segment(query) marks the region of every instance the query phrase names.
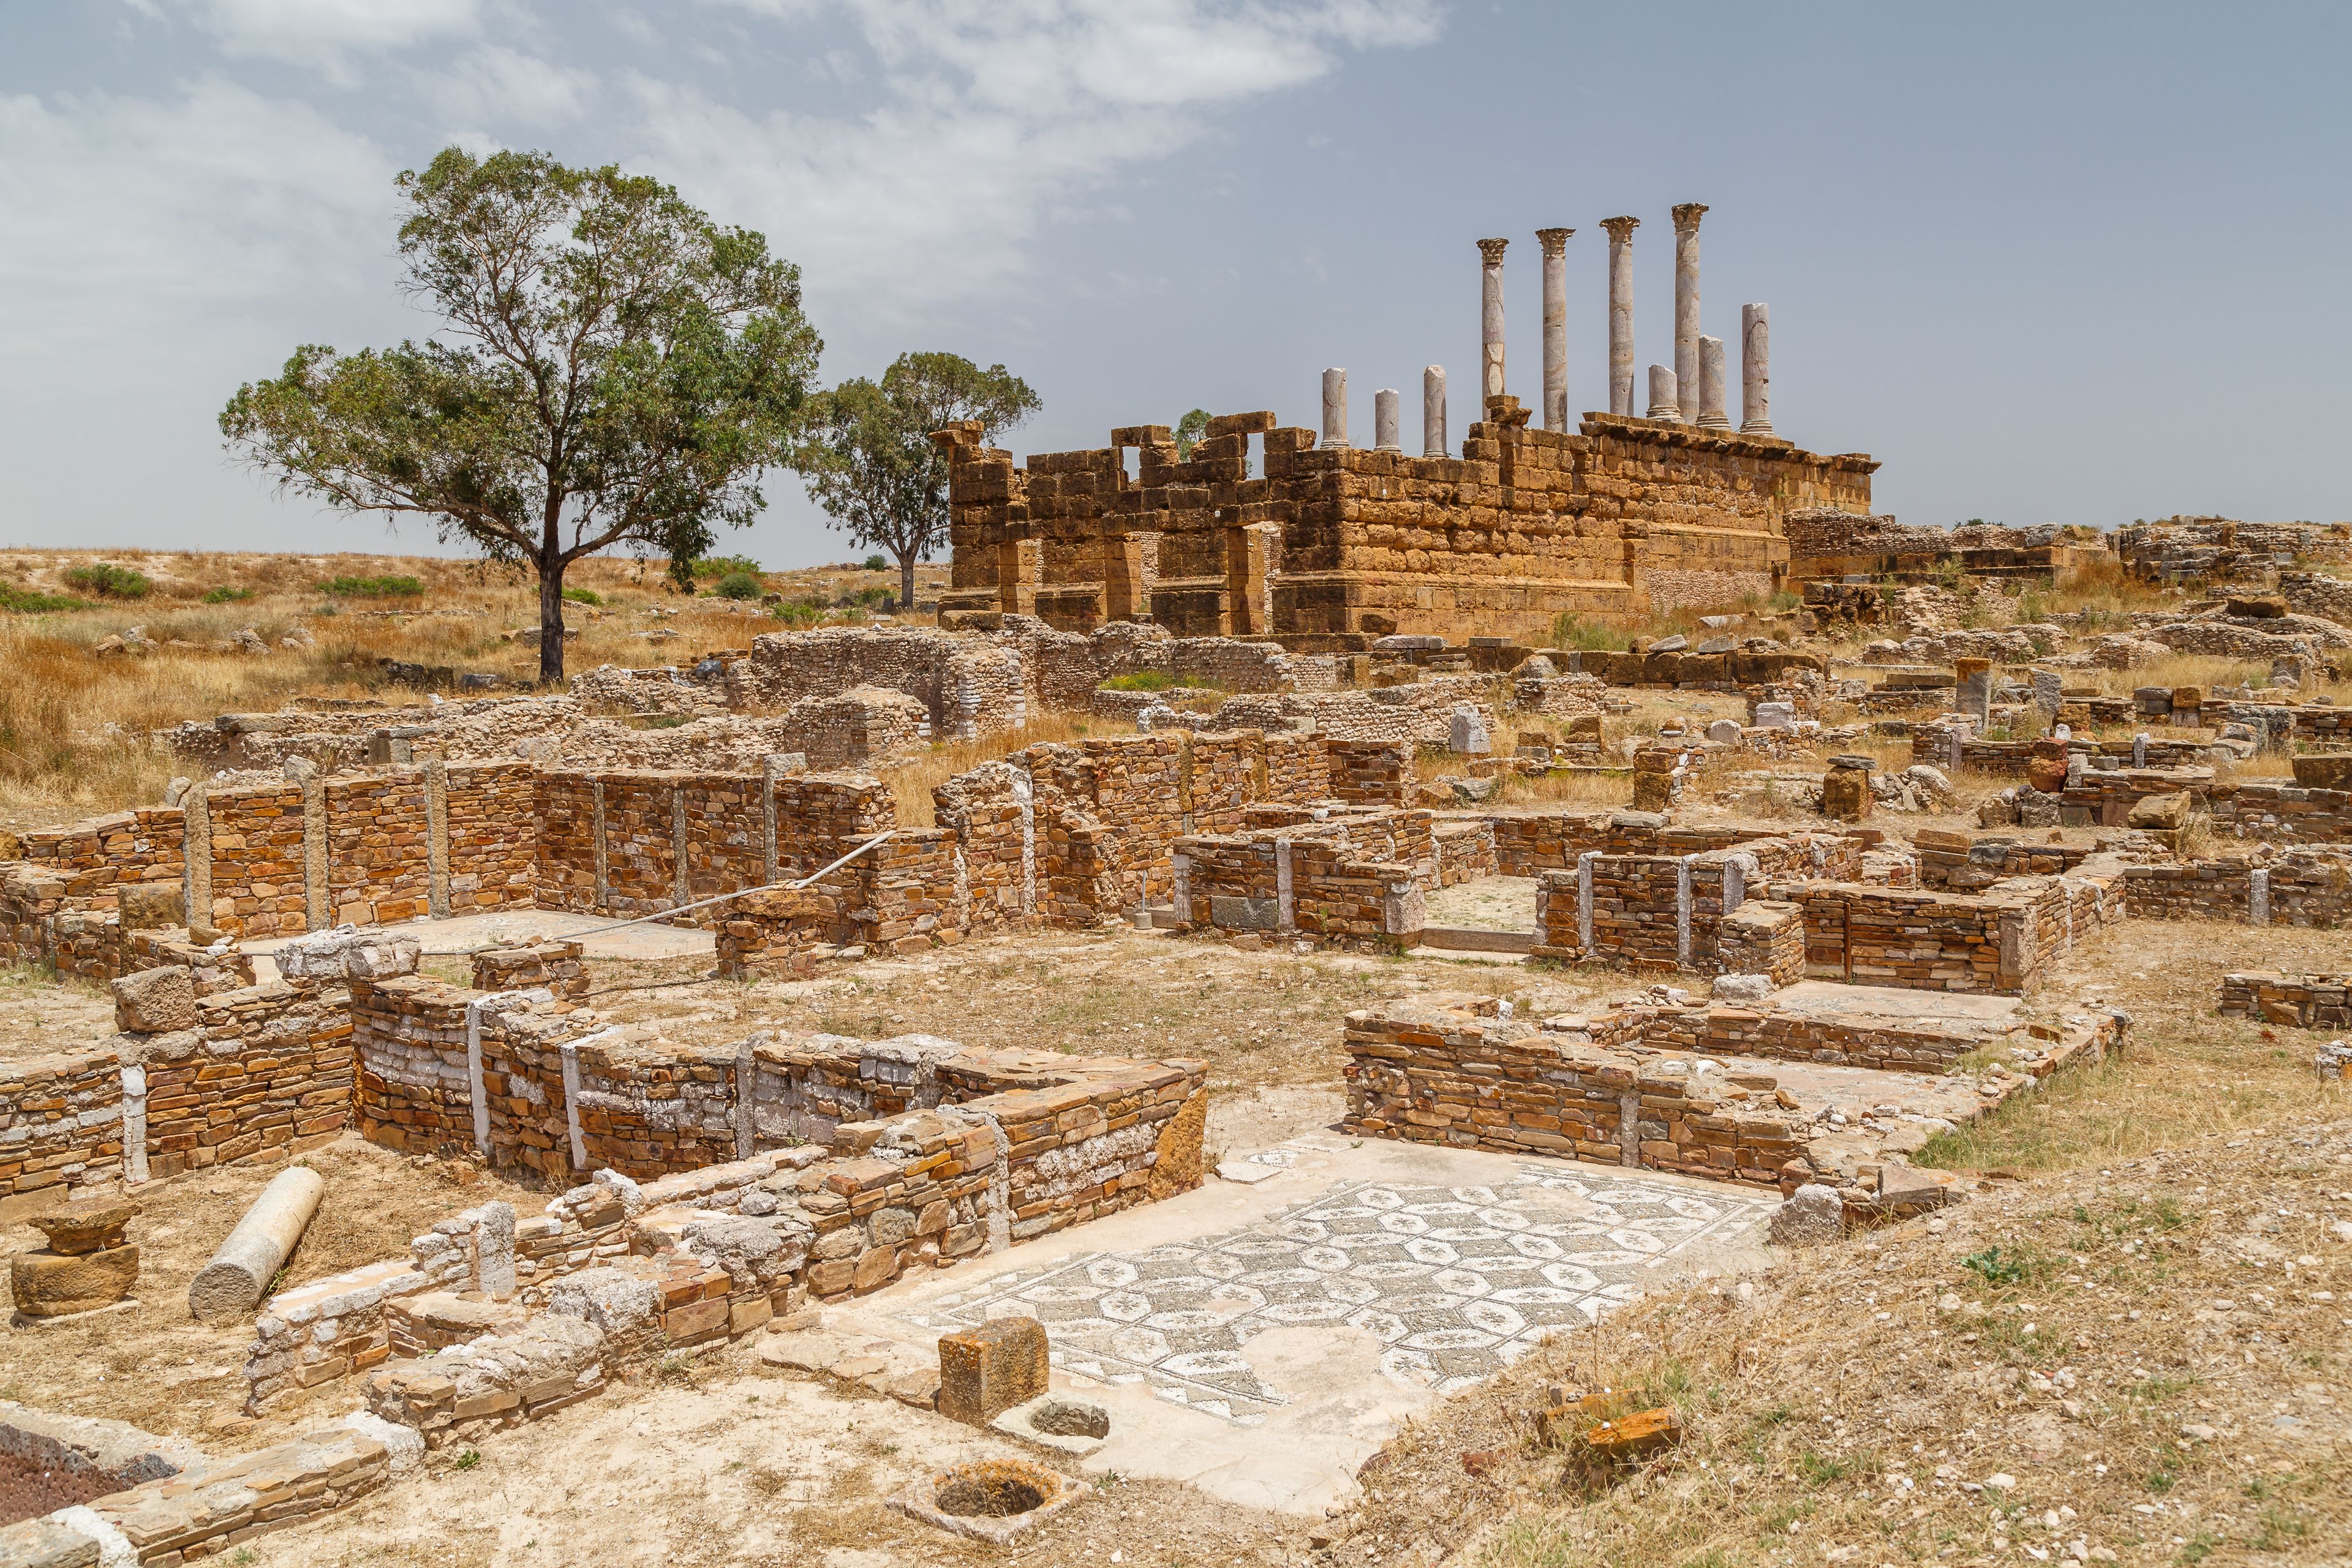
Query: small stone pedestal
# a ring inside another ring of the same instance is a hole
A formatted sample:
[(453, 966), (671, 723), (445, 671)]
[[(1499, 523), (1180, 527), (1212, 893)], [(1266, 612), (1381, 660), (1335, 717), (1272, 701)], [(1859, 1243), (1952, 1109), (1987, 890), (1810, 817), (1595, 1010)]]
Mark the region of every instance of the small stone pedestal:
[(1830, 770), (1823, 778), (1822, 809), (1824, 816), (1849, 822), (1865, 821), (1871, 815), (1872, 800), (1870, 782), (1874, 764), (1874, 759), (1853, 755), (1842, 755), (1830, 758)]
[(48, 1247), (17, 1254), (11, 1261), (12, 1289), (16, 1311), (26, 1320), (55, 1320), (134, 1304), (129, 1300), (139, 1272), (140, 1248), (125, 1240), (127, 1222), (141, 1212), (140, 1205), (127, 1198), (76, 1200), (30, 1220), (47, 1237)]
[(1002, 1412), (1046, 1393), (1050, 1370), (1048, 1339), (1041, 1323), (1031, 1317), (997, 1318), (978, 1328), (942, 1336), (938, 1342), (940, 1382), (936, 1408), (942, 1415), (974, 1426), (986, 1426)]

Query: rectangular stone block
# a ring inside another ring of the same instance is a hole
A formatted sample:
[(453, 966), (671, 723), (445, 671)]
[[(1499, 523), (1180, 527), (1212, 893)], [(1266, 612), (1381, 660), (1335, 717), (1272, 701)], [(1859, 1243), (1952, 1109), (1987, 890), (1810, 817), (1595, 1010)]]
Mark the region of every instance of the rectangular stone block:
[(942, 1336), (939, 1342), (940, 1385), (936, 1407), (943, 1415), (973, 1426), (984, 1426), (1004, 1410), (1047, 1392), (1049, 1373), (1049, 1345), (1043, 1325), (1033, 1318), (1007, 1317), (996, 1319), (978, 1328)]

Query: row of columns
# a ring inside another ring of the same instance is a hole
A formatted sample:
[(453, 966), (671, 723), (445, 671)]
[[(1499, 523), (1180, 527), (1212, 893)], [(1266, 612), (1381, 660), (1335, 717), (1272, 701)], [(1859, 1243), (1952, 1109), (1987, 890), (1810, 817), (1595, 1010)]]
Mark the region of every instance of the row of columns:
[[(1710, 428), (1729, 428), (1723, 342), (1700, 333), (1698, 228), (1706, 205), (1686, 202), (1671, 209), (1675, 235), (1675, 352), (1673, 367), (1651, 366), (1651, 398), (1646, 416)], [(1601, 221), (1610, 237), (1608, 307), (1610, 413), (1623, 416), (1634, 416), (1632, 237), (1640, 220), (1624, 215)], [(1566, 327), (1567, 316), (1565, 245), (1573, 229), (1556, 226), (1537, 231), (1543, 257), (1543, 427), (1565, 432), (1568, 426)], [(1482, 260), (1481, 404), (1505, 394), (1503, 263), (1507, 239), (1479, 239)], [(1769, 306), (1751, 302), (1742, 309), (1742, 433), (1769, 436)]]
[[(1447, 457), (1446, 374), (1442, 366), (1429, 365), (1423, 372), (1423, 457)], [(1327, 449), (1349, 447), (1347, 370), (1334, 367), (1323, 372), (1321, 446)], [(1401, 426), (1401, 393), (1395, 388), (1381, 388), (1374, 393), (1375, 447), (1381, 451), (1402, 452)]]

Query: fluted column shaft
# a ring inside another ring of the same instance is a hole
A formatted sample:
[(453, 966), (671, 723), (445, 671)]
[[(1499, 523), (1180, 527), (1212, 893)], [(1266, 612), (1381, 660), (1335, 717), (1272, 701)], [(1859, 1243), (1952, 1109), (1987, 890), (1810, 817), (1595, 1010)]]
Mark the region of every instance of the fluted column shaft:
[(1567, 430), (1567, 300), (1565, 245), (1574, 229), (1554, 226), (1536, 231), (1542, 248), (1542, 308), (1543, 428), (1562, 433)]
[(1743, 306), (1743, 395), (1741, 432), (1769, 437), (1773, 432), (1769, 416), (1769, 305), (1759, 302)]
[(1685, 423), (1696, 423), (1698, 416), (1701, 373), (1699, 363), (1700, 310), (1698, 229), (1701, 217), (1707, 209), (1703, 204), (1685, 203), (1670, 209), (1675, 231), (1675, 368), (1682, 417)]
[(1507, 239), (1489, 238), (1476, 241), (1482, 256), (1481, 418), (1487, 400), (1505, 395), (1503, 259)]
[(1634, 413), (1635, 364), (1633, 323), (1633, 260), (1630, 248), (1633, 231), (1640, 221), (1629, 216), (1602, 219), (1602, 226), (1610, 235), (1608, 300), (1608, 362), (1609, 411), (1613, 415), (1631, 417)]

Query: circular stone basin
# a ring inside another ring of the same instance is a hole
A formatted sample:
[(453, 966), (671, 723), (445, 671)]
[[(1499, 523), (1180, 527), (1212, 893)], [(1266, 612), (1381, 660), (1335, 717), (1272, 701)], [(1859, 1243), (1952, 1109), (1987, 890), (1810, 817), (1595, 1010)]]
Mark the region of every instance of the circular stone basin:
[(888, 1500), (888, 1506), (907, 1516), (961, 1535), (997, 1542), (1006, 1542), (1073, 1504), (1081, 1491), (1075, 1481), (1044, 1466), (1018, 1458), (976, 1461), (948, 1468), (917, 1480)]

